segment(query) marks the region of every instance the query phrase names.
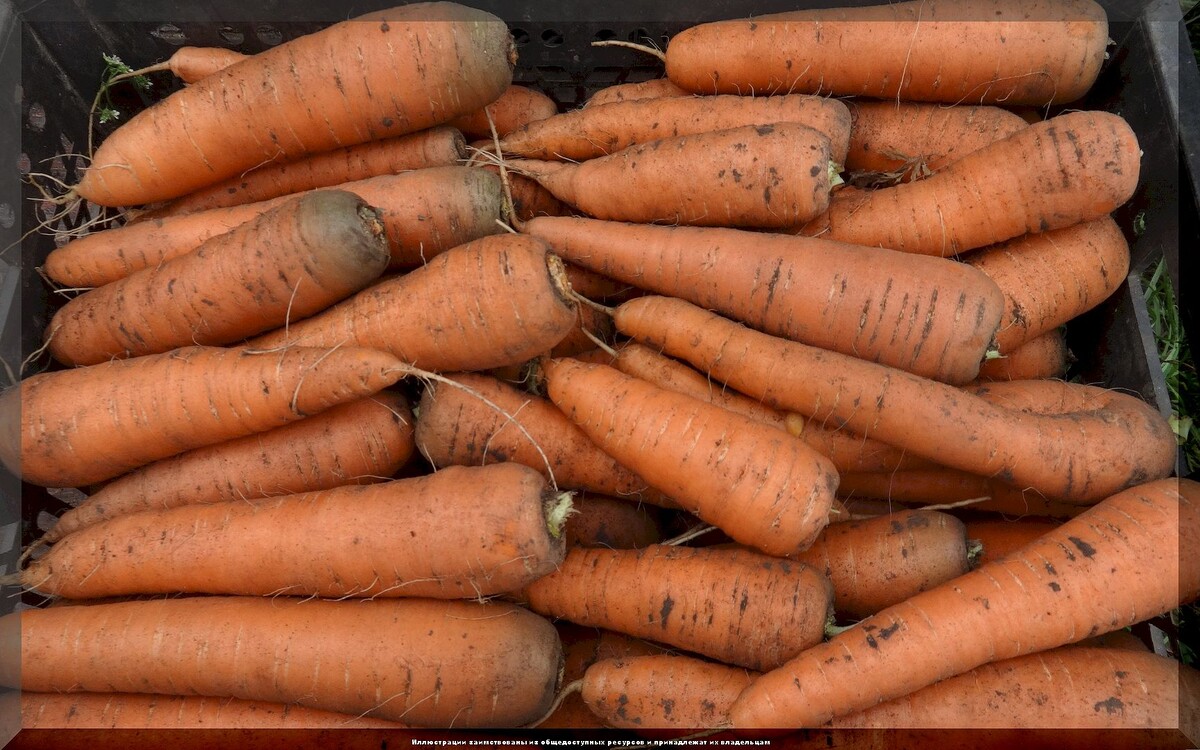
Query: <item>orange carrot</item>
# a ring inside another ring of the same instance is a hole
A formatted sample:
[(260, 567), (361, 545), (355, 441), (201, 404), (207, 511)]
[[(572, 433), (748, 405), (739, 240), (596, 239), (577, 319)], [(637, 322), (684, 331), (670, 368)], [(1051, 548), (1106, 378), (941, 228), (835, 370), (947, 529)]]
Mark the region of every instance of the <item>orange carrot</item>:
[(885, 250), (812, 239), (709, 227), (660, 227), (570, 218), (539, 218), (525, 224), (524, 232), (543, 239), (565, 260), (662, 295), (674, 296), (722, 313), (768, 333), (877, 362), (952, 383), (965, 383), (975, 378), (1004, 311), (1002, 297), (990, 281), (962, 264), (935, 258), (920, 259)]
[(239, 501), (332, 488), (337, 486), (383, 481), (395, 474), (408, 460), (413, 450), (413, 422), (407, 399), (399, 393), (382, 392), (365, 399), (335, 406), (318, 414), (268, 431), (193, 450), (149, 465), (111, 481), (62, 516), (42, 539), (50, 544), (74, 531), (113, 517), (143, 510), (169, 508), (181, 505)]
[(663, 139), (741, 127), (793, 123), (808, 126), (825, 135), (830, 140), (832, 160), (839, 165), (845, 162), (851, 129), (850, 111), (840, 100), (800, 95), (748, 98), (735, 96), (654, 98), (586, 107), (532, 123), (503, 137), (499, 144), (503, 153), (532, 159), (581, 161), (611, 154), (634, 145)]
[(978, 541), (982, 548), (978, 560), (981, 564), (1004, 558), (1015, 553), (1057, 527), (1059, 523), (1049, 519), (1039, 518), (1028, 518), (1019, 520), (1004, 519), (968, 520), (965, 525), (968, 538)]
[[(506, 170), (506, 176), (517, 221), (525, 222), (537, 216), (557, 216), (568, 215), (572, 212), (568, 207), (534, 179)], [(499, 176), (499, 168), (497, 164), (484, 163), (476, 166)], [(491, 146), (489, 142), (477, 144), (486, 147)]]
[(596, 218), (640, 222), (682, 223), (692, 225), (780, 228), (802, 223), (827, 209), (831, 184), (831, 154), (829, 138), (810, 128), (789, 122), (772, 125), (750, 126), (670, 138), (640, 144), (578, 164), (515, 159), (509, 164), (519, 172), (531, 176), (563, 201)]
[(294, 347), (269, 353), (191, 346), (168, 353), (34, 375), (0, 395), (5, 407), (19, 397), (22, 418), (5, 429), (0, 440), (0, 459), (12, 471), (31, 483), (52, 487), (73, 487), (104, 481), (141, 466), (192, 449), (271, 429), (348, 401), (373, 394), (402, 378), (401, 364), (393, 355), (349, 346), (332, 350)]
[(834, 609), (840, 619), (860, 619), (967, 572), (971, 564), (966, 533), (962, 522), (952, 516), (934, 511), (904, 511), (868, 520), (831, 523), (809, 549), (794, 558), (825, 573), (832, 582), (835, 596)]
[(1194, 552), (1200, 539), (1200, 483), (1172, 479), (1157, 481), (1119, 492), (1004, 560), (996, 561), (885, 610), (804, 653), (780, 669), (764, 675), (743, 692), (730, 711), (734, 727), (817, 726), (833, 718), (863, 710), (988, 663), (1045, 650), (1136, 623), (1190, 601), (1200, 594), (1200, 558)]
[(608, 103), (641, 100), (653, 98), (690, 96), (690, 93), (683, 90), (666, 78), (660, 78), (641, 82), (618, 84), (601, 89), (588, 98), (583, 107), (590, 107)]
[(892, 472), (842, 472), (839, 488), (842, 497), (849, 500), (868, 498), (909, 506), (964, 503), (971, 500), (970, 510), (1000, 513), (1013, 517), (1042, 516), (1054, 518), (1068, 518), (1079, 514), (1085, 507), (1048, 497), (1031, 488), (1014, 486), (996, 479), (941, 467), (931, 467)]
[(1053, 329), (1020, 345), (999, 357), (985, 361), (980, 368), (978, 381), (1006, 381), (1061, 378), (1065, 376), (1073, 356), (1067, 345), (1065, 335), (1062, 329)]
[(1126, 488), (1171, 474), (1177, 448), (1166, 418), (1139, 398), (1097, 387), (1047, 381), (1034, 381), (1060, 401), (1053, 413), (1036, 414), (999, 406), (961, 390), (891, 368), (758, 333), (680, 300), (647, 296), (622, 304), (614, 316), (620, 332), (689, 361), (694, 367), (765, 403), (825, 420), (947, 466), (1029, 488), (1063, 501), (1088, 504)]
[(272, 162), (233, 177), (221, 183), (187, 194), (148, 214), (162, 217), (267, 200), (284, 195), (410, 170), (460, 164), (466, 157), (465, 141), (461, 133), (450, 127), (440, 126), (411, 134), (317, 153), (289, 162)]
[(561, 263), (540, 240), (520, 235), (507, 234), (481, 238), (443, 253), (415, 271), (377, 283), (320, 314), (252, 340), (252, 347), (271, 348), (287, 345), (317, 346), (358, 345), (387, 351), (417, 368), (439, 371), (479, 370), (522, 362), (555, 346), (575, 327), (576, 307), (563, 276)]
[(837, 486), (837, 473), (830, 462), (799, 441), (757, 421), (676, 392), (665, 390), (606, 366), (586, 364), (566, 359), (555, 359), (543, 363), (546, 391), (550, 399), (596, 443), (607, 453), (703, 520), (720, 528), (733, 539), (779, 557), (794, 555), (808, 547), (828, 522), (829, 509)]
[(965, 155), (1027, 127), (1027, 123), (1019, 116), (998, 107), (988, 106), (946, 106), (905, 102), (878, 102), (852, 99), (848, 105), (854, 121), (845, 166), (855, 184), (884, 185), (926, 177)]
[[(989, 276), (1005, 294), (1005, 315), (997, 336), (997, 349), (1004, 354), (1009, 354), (1023, 344), (1051, 331), (1090, 310), (1112, 295), (1128, 275), (1130, 262), (1129, 246), (1117, 224), (1108, 216), (1096, 220), (1053, 232), (1025, 236), (970, 255), (965, 262)], [(1052, 278), (1055, 283), (1043, 283)]]
[(649, 508), (635, 504), (626, 499), (596, 495), (582, 494), (572, 498), (572, 513), (567, 519), (564, 532), (567, 546), (601, 547), (615, 549), (631, 549), (642, 548), (662, 541), (657, 522)]
[(1098, 75), (1108, 41), (1108, 23), (1103, 7), (1090, 0), (914, 0), (866, 7), (794, 11), (698, 25), (672, 37), (665, 53), (667, 76), (688, 92), (763, 95), (794, 92), (875, 97), (882, 99), (960, 103), (1044, 104), (1069, 102), (1085, 94)]
[(317, 191), (283, 203), (227, 233), (211, 238), (193, 252), (73, 298), (53, 316), (45, 334), (53, 358), (68, 365), (97, 364), (113, 358), (156, 354), (183, 346), (228, 344), (312, 315), (366, 287), (383, 273), (390, 258), (379, 213), (351, 192)]
[(220, 71), (247, 58), (245, 54), (225, 48), (184, 46), (176, 50), (166, 62), (170, 71), (184, 83), (191, 84)]
[(1029, 233), (1043, 233), (1102, 218), (1130, 199), (1138, 183), (1141, 153), (1135, 134), (1121, 116), (1100, 111), (1075, 111), (1033, 125), (962, 157), (927, 179), (874, 191), (842, 190), (832, 199), (828, 212), (800, 229), (802, 233), (860, 245), (879, 246), (910, 253), (947, 256), (998, 243)]
[(827, 579), (807, 566), (742, 550), (716, 550), (655, 545), (641, 550), (570, 549), (560, 569), (525, 588), (524, 598), (535, 612), (581, 624), (613, 630), (702, 654), (727, 663), (760, 670), (782, 662), (821, 640), (830, 611), (832, 591)]
[[(459, 373), (451, 378), (475, 392), (430, 383), (419, 404), (415, 440), (417, 448), (436, 467), (455, 465), (475, 466), (493, 462), (514, 461), (546, 473), (560, 488), (584, 490), (657, 504), (675, 505), (647, 487), (646, 483), (590, 441), (584, 433), (546, 399), (521, 392), (491, 377), (479, 374)], [(480, 396), (495, 404), (504, 414), (485, 402)]]
[(22, 611), (2, 618), (4, 627), (20, 627), (21, 669), (15, 670), (16, 660), (5, 660), (0, 669), (0, 684), (33, 692), (100, 691), (217, 696), (285, 703), (430, 727), (520, 726), (545, 713), (555, 693), (563, 652), (556, 632), (548, 622), (514, 605), (414, 599), (352, 602), (246, 597), (197, 597)]
[(101, 521), (67, 535), (19, 574), (20, 585), (48, 596), (64, 596), (77, 599), (142, 594), (190, 593), (269, 596), (477, 598), (513, 591), (554, 570), (564, 556), (563, 515), (570, 504), (556, 497), (536, 471), (515, 463), (484, 467), (451, 467), (427, 476), (278, 497), (149, 510)]
[(540, 91), (526, 86), (510, 85), (496, 100), (479, 109), (451, 120), (448, 125), (459, 130), (469, 139), (491, 139), (492, 133), (489, 115), (498, 135), (502, 138), (527, 124), (548, 118), (556, 114), (558, 109), (555, 101)]
[(264, 162), (294, 159), (307, 154), (420, 131), (479, 108), (499, 97), (511, 82), (513, 60), (511, 40), (505, 23), (491, 14), (451, 3), (418, 3), (361, 16), (287, 42), (198, 81), (130, 119), (102, 143), (75, 192), (84, 199), (108, 206), (137, 205), (174, 198), (227, 179)]

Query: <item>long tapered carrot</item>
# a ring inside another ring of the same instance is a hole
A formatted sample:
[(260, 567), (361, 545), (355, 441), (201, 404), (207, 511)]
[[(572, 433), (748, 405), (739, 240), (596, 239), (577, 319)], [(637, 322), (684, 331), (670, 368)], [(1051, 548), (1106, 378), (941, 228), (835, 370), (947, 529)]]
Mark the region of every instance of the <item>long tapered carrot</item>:
[(514, 605), (416, 599), (351, 602), (247, 597), (196, 597), (29, 610), (3, 617), (3, 626), (20, 627), (21, 669), (13, 659), (0, 664), (0, 684), (34, 692), (97, 691), (219, 696), (287, 703), (429, 727), (520, 726), (546, 713), (555, 692), (563, 652), (556, 631), (546, 620)]
[(413, 366), (436, 371), (482, 370), (526, 361), (556, 346), (576, 326), (576, 304), (563, 277), (561, 261), (539, 240), (522, 235), (506, 234), (481, 238), (441, 254), (422, 267), (403, 276), (386, 279), (311, 318), (253, 339), (250, 344), (261, 349), (289, 345), (316, 346), (357, 345), (388, 351)]
[(795, 95), (754, 99), (734, 96), (698, 97), (669, 97), (591, 106), (532, 123), (503, 137), (499, 146), (504, 153), (526, 158), (548, 160), (561, 159), (581, 161), (611, 154), (633, 145), (662, 139), (740, 127), (790, 122), (808, 126), (826, 135), (831, 145), (831, 159), (840, 165), (845, 161), (851, 130), (850, 112), (841, 100)]
[(59, 518), (42, 539), (51, 544), (77, 529), (114, 517), (144, 510), (258, 498), (320, 490), (343, 485), (386, 481), (407, 462), (413, 451), (413, 418), (405, 395), (385, 391), (367, 398), (335, 406), (322, 412), (275, 429), (197, 449), (149, 465), (112, 480)]
[(1096, 387), (1050, 381), (1036, 381), (1056, 391), (1062, 404), (1056, 413), (1038, 414), (1003, 408), (964, 391), (891, 368), (762, 334), (677, 299), (646, 296), (623, 304), (614, 316), (620, 331), (690, 362), (694, 367), (767, 404), (829, 421), (947, 466), (1035, 489), (1049, 497), (1088, 505), (1123, 489), (1170, 475), (1175, 462), (1176, 442), (1164, 416), (1137, 397)]
[(810, 567), (744, 550), (716, 550), (656, 545), (640, 550), (570, 549), (560, 569), (525, 588), (523, 598), (534, 611), (587, 626), (601, 627), (699, 653), (725, 662), (759, 670), (780, 663), (822, 639), (833, 593), (827, 579)]
[(410, 170), (460, 164), (466, 157), (466, 145), (463, 135), (452, 127), (441, 126), (411, 134), (318, 153), (293, 161), (267, 164), (212, 186), (185, 195), (139, 218), (160, 217), (267, 200), (280, 196)]
[(1200, 593), (1200, 558), (1194, 553), (1200, 538), (1200, 483), (1170, 479), (1140, 485), (1115, 494), (1016, 553), (886, 609), (762, 677), (744, 691), (730, 711), (734, 727), (818, 726), (834, 717), (854, 713), (988, 663), (1049, 649), (1136, 623), (1192, 600)]
[(52, 317), (46, 332), (47, 345), (54, 359), (69, 365), (92, 365), (114, 358), (160, 353), (184, 346), (229, 344), (317, 313), (371, 284), (384, 272), (390, 258), (379, 212), (350, 192), (330, 190), (310, 193), (283, 203), (227, 233), (213, 237), (193, 252), (73, 298)]
[[(500, 216), (503, 192), (500, 180), (495, 175), (465, 167), (435, 167), (394, 175), (387, 175), (337, 185), (337, 189), (350, 191), (381, 211), (388, 237), (394, 267), (419, 265), (440, 252), (477, 238), (501, 231), (495, 222)], [(52, 280), (70, 287), (97, 287), (190, 251), (216, 234), (227, 232), (288, 199), (286, 195), (266, 201), (155, 219), (89, 234), (49, 253), (43, 268)]]
[(513, 159), (510, 167), (537, 180), (561, 200), (594, 217), (608, 220), (714, 226), (781, 228), (803, 223), (827, 209), (831, 187), (831, 148), (828, 137), (813, 129), (795, 123), (749, 126), (656, 140), (632, 146), (579, 164)]
[(1090, 0), (914, 0), (865, 7), (794, 11), (697, 25), (673, 37), (665, 54), (667, 75), (679, 87), (697, 93), (775, 94), (792, 92), (863, 96), (883, 99), (963, 103), (1045, 104), (1071, 101), (1086, 93), (1098, 75), (1109, 39), (1105, 9)]
[(828, 522), (829, 510), (837, 485), (837, 472), (829, 461), (798, 440), (756, 420), (624, 374), (611, 367), (556, 358), (542, 364), (548, 397), (607, 453), (706, 522), (719, 527), (735, 540), (778, 557), (794, 555), (810, 546)]
[(231, 49), (216, 47), (205, 47), (185, 46), (178, 49), (162, 64), (184, 83), (191, 84), (244, 60), (249, 56)]
[(419, 3), (361, 16), (287, 42), (205, 78), (135, 116), (102, 143), (75, 192), (82, 198), (107, 206), (137, 205), (174, 198), (234, 176), (261, 163), (419, 131), (479, 108), (499, 97), (512, 81), (513, 48), (506, 24), (491, 14), (451, 3)]
[(848, 190), (837, 193), (825, 214), (801, 228), (800, 232), (861, 245), (880, 246), (903, 252), (947, 256), (998, 243), (1029, 233), (1049, 232), (1106, 216), (1131, 198), (1138, 184), (1141, 153), (1136, 135), (1120, 115), (1099, 111), (1074, 111), (1035, 124), (961, 158), (929, 178), (879, 190)]
[(538, 472), (514, 463), (485, 467), (451, 467), (427, 476), (278, 497), (148, 510), (101, 521), (67, 535), (20, 573), (21, 584), (46, 595), (82, 598), (169, 593), (346, 597), (421, 597), (452, 599), (484, 597), (515, 590), (554, 570), (564, 555), (562, 528), (565, 507)]
[(430, 383), (421, 399), (415, 437), (416, 446), (435, 467), (454, 465), (476, 466), (494, 462), (513, 461), (543, 471), (562, 489), (578, 489), (676, 507), (648, 487), (645, 481), (604, 452), (555, 406), (544, 398), (522, 392), (490, 376), (460, 372), (451, 378), (472, 391)]
[(502, 138), (532, 122), (543, 120), (556, 114), (558, 110), (556, 102), (541, 91), (527, 86), (511, 85), (494, 101), (482, 108), (456, 118), (448, 123), (452, 127), (457, 128), (469, 139), (491, 139), (493, 124), (498, 135)]
[(999, 324), (1003, 303), (998, 288), (972, 269), (943, 259), (910, 257), (877, 248), (712, 227), (660, 227), (550, 216), (528, 222), (523, 230), (548, 242), (564, 259), (600, 273), (661, 294), (677, 297), (722, 313), (768, 333), (896, 367), (946, 382), (965, 383), (975, 378)]
[(659, 78), (640, 82), (620, 84), (605, 87), (590, 96), (583, 106), (588, 107), (610, 103), (676, 96), (691, 96), (690, 92), (684, 91), (666, 78)]
[(1048, 497), (1032, 488), (1015, 486), (990, 477), (934, 466), (892, 472), (843, 472), (838, 492), (848, 501), (865, 498), (900, 504), (904, 507), (969, 503), (970, 509), (1014, 517), (1041, 516), (1056, 518), (1068, 518), (1080, 514), (1086, 507)]
[(1074, 360), (1062, 329), (1052, 329), (1010, 350), (999, 357), (984, 362), (980, 368), (978, 382), (1063, 378), (1070, 365)]
[(278, 427), (342, 403), (374, 394), (403, 377), (400, 361), (384, 352), (352, 347), (329, 349), (294, 347), (268, 352), (193, 346), (168, 353), (34, 375), (0, 395), (3, 400), (20, 398), (21, 416), (0, 434), (0, 458), (9, 469), (31, 483), (54, 487), (74, 487), (107, 480), (145, 464), (195, 448)]

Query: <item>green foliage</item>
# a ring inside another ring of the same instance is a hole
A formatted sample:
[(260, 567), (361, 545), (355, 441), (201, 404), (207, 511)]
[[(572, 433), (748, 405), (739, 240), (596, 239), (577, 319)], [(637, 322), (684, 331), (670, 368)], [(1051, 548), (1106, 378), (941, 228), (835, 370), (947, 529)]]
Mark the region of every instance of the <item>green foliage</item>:
[(1147, 305), (1172, 406), (1171, 425), (1184, 452), (1190, 471), (1200, 470), (1200, 429), (1194, 425), (1194, 418), (1200, 404), (1200, 378), (1186, 338), (1174, 292), (1164, 260), (1160, 260), (1156, 267), (1149, 271), (1144, 281)]
[(97, 95), (98, 115), (100, 123), (105, 123), (119, 119), (120, 113), (113, 104), (109, 95), (109, 90), (113, 83), (123, 80), (130, 80), (135, 87), (143, 91), (148, 91), (151, 87), (151, 80), (144, 75), (137, 74), (118, 57), (114, 55), (102, 54), (105, 65), (101, 87)]

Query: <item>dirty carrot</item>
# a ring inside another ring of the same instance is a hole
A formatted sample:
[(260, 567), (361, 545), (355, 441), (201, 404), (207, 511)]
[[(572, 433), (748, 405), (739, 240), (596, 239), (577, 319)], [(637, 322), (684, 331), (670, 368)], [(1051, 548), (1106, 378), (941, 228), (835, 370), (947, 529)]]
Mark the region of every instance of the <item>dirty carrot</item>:
[(684, 91), (666, 78), (660, 78), (641, 82), (612, 85), (601, 89), (595, 93), (584, 103), (584, 107), (598, 106), (602, 104), (654, 98), (668, 97), (691, 96), (690, 92)]
[(987, 360), (980, 366), (979, 381), (1006, 381), (1061, 378), (1065, 375), (1070, 364), (1073, 360), (1073, 356), (1067, 344), (1063, 330), (1055, 328), (1027, 341), (997, 358)]
[(502, 138), (529, 123), (549, 118), (558, 112), (557, 104), (545, 94), (533, 88), (517, 85), (510, 85), (497, 100), (479, 109), (451, 120), (448, 124), (462, 132), (465, 137), (472, 140), (492, 138), (491, 123), (495, 126), (497, 134)]

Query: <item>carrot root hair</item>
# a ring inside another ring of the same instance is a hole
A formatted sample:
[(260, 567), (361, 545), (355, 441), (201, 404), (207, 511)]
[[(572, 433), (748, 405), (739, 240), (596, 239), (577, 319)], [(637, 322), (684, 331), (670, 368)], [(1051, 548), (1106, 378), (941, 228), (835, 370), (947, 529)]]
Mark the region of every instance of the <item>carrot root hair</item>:
[(552, 716), (561, 706), (564, 700), (570, 695), (581, 691), (584, 683), (584, 679), (577, 679), (562, 688), (546, 713), (533, 722), (527, 724), (521, 728), (532, 729), (538, 727)]
[(661, 50), (654, 46), (639, 44), (632, 42), (617, 40), (592, 41), (591, 46), (598, 47), (620, 47), (632, 49), (654, 56), (664, 63), (666, 62), (666, 54)]

